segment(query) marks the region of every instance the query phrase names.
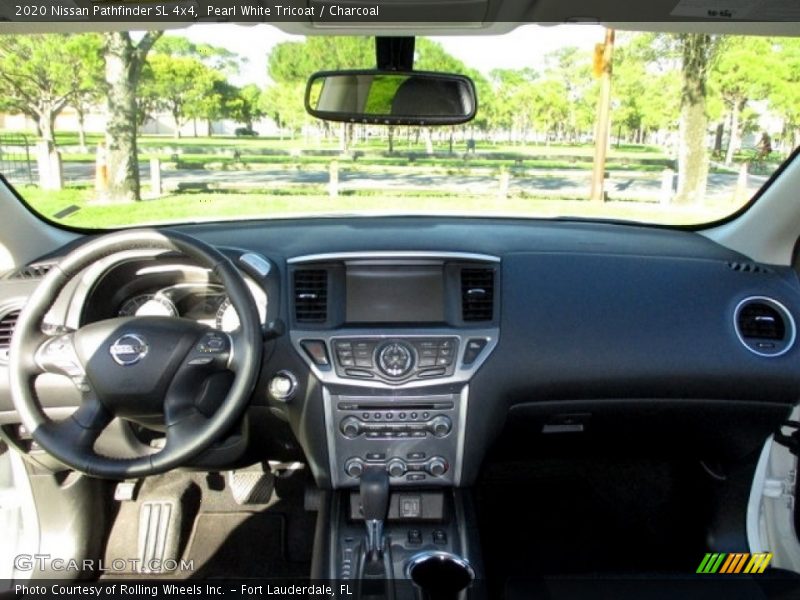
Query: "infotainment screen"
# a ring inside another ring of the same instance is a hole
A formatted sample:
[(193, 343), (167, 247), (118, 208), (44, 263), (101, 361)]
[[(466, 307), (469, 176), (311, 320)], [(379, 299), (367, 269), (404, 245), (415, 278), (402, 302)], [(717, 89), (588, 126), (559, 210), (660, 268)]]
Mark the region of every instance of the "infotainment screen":
[(348, 323), (391, 323), (396, 322), (411, 323), (444, 322), (444, 275), (442, 266), (379, 266), (375, 265), (363, 266), (348, 265), (346, 271), (346, 319)]

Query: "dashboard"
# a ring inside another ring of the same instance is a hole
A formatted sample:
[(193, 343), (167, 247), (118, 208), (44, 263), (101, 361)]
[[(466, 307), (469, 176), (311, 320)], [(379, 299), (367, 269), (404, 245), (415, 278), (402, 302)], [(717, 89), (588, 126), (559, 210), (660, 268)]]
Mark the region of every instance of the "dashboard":
[[(264, 331), (264, 359), (260, 378), (240, 428), (215, 447), (195, 466), (220, 469), (263, 459), (304, 460), (322, 487), (353, 487), (366, 466), (384, 464), (395, 486), (465, 486), (475, 482), (488, 452), (502, 452), (518, 458), (555, 447), (588, 452), (618, 444), (627, 452), (653, 451), (721, 458), (751, 454), (788, 414), (800, 388), (800, 353), (795, 340), (800, 308), (800, 284), (793, 269), (755, 263), (692, 232), (612, 224), (400, 217), (396, 218), (293, 220), (184, 226), (179, 229), (219, 248), (240, 268), (256, 300)], [(237, 328), (237, 319), (213, 274), (176, 255), (114, 256), (77, 280), (54, 310), (58, 319), (77, 326), (122, 315), (151, 315), (190, 319), (223, 332)], [(0, 280), (0, 347), (3, 331), (40, 279), (9, 273)], [(71, 406), (64, 388), (50, 381), (41, 388), (41, 402), (54, 408)], [(0, 380), (0, 426), (11, 427), (17, 422), (4, 376)], [(36, 265), (53, 264), (67, 249), (37, 260)]]

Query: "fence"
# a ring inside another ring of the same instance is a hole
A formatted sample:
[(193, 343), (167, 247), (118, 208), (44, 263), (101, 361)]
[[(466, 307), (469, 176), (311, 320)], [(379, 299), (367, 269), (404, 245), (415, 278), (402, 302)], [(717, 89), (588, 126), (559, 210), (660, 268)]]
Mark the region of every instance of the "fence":
[(18, 134), (7, 134), (5, 135), (0, 135), (0, 171), (9, 182), (21, 184), (34, 184), (31, 156), (31, 146), (26, 135)]

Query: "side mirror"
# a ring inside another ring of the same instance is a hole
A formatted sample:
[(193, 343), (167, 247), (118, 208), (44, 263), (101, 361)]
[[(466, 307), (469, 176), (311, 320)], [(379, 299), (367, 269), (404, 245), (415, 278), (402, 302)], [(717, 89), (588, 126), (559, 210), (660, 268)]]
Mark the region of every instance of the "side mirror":
[(477, 108), (477, 101), (474, 83), (467, 76), (428, 72), (406, 72), (371, 70), (316, 72), (308, 81), (305, 98), (306, 111), (311, 115), (324, 120), (381, 124), (424, 125), (458, 124), (466, 122), (474, 118)]

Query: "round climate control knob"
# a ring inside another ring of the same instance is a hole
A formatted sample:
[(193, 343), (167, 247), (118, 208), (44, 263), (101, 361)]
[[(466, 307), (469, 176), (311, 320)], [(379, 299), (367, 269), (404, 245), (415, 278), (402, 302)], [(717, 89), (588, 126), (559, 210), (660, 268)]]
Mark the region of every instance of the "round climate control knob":
[(356, 438), (360, 434), (361, 430), (361, 422), (357, 418), (353, 417), (346, 417), (341, 421), (340, 426), (341, 431), (345, 437), (351, 438)]
[(440, 415), (433, 418), (430, 423), (429, 428), (435, 437), (444, 437), (452, 430), (452, 423), (449, 417), (442, 415)]
[(359, 478), (363, 474), (364, 468), (364, 464), (362, 460), (358, 458), (351, 458), (346, 461), (344, 468), (345, 473), (349, 476), (353, 478)]
[(414, 354), (412, 349), (406, 343), (398, 341), (392, 341), (386, 343), (378, 348), (377, 355), (377, 364), (380, 371), (387, 376), (394, 378), (402, 377), (408, 374), (412, 369), (414, 362)]
[(426, 471), (431, 475), (435, 477), (439, 477), (445, 474), (448, 469), (448, 465), (445, 459), (441, 457), (434, 457), (427, 463), (426, 467)]
[(407, 467), (406, 463), (400, 459), (391, 459), (387, 465), (387, 471), (390, 477), (402, 477), (406, 473)]

